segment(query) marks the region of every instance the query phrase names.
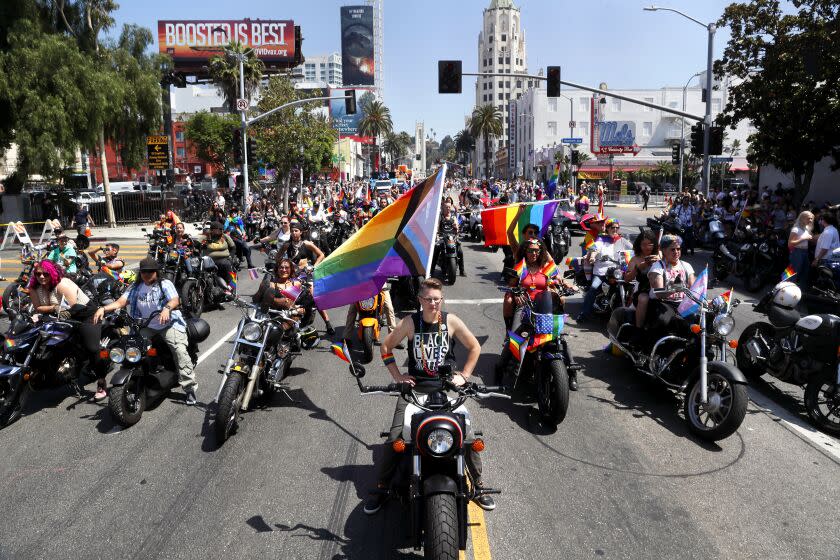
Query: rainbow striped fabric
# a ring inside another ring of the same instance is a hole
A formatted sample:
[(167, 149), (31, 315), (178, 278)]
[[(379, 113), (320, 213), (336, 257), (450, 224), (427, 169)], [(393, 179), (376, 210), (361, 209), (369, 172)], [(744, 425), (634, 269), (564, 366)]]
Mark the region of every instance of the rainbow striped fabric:
[(351, 364), (350, 353), (344, 340), (340, 346), (335, 344), (331, 345), (331, 352), (344, 361)]
[(236, 271), (231, 271), (230, 274), (230, 278), (229, 283), (231, 288), (234, 292), (236, 291), (237, 283), (237, 275)]
[(793, 277), (796, 273), (796, 272), (792, 266), (793, 265), (789, 265), (783, 272), (781, 277), (781, 281), (786, 281)]
[(509, 341), (508, 348), (510, 349), (511, 353), (516, 360), (520, 361), (522, 357), (521, 347), (525, 343), (525, 339), (512, 330), (508, 332)]
[(518, 276), (520, 281), (524, 280), (528, 273), (528, 271), (525, 259), (523, 258), (518, 264), (514, 266), (514, 270)]
[(101, 272), (105, 274), (115, 280), (116, 280), (120, 282), (122, 281), (121, 277), (114, 271), (108, 267), (104, 265), (101, 269)]
[(521, 243), (521, 231), (528, 224), (534, 224), (540, 228), (540, 237), (544, 234), (554, 215), (559, 201), (549, 200), (531, 203), (521, 203), (484, 209), (481, 213), (485, 239), (485, 246), (503, 246)]
[(350, 304), (377, 295), (389, 276), (429, 276), (447, 166), (443, 164), (436, 173), (404, 194), (393, 203), (386, 207), (314, 268), (314, 297), (317, 307), (322, 310)]
[[(705, 301), (708, 284), (708, 266), (696, 278), (690, 289), (693, 294), (701, 301)], [(688, 317), (700, 311), (700, 306), (686, 295), (678, 307), (677, 312), (683, 318)]]
[(546, 196), (549, 198), (553, 198), (556, 191), (559, 179), (560, 166), (560, 162), (556, 162), (554, 168), (553, 173), (549, 179), (545, 191)]
[(292, 285), (282, 290), (281, 289), (281, 294), (285, 297), (290, 299), (294, 301), (301, 295), (302, 289), (299, 284), (292, 284)]
[(541, 269), (540, 272), (550, 279), (558, 275), (559, 274), (559, 270), (556, 264), (553, 260), (549, 260)]
[(722, 298), (726, 303), (728, 307), (731, 303), (732, 293), (734, 289), (735, 288), (730, 288), (730, 290), (728, 290), (720, 295), (721, 299)]
[(584, 252), (587, 252), (594, 248), (595, 244), (595, 239), (592, 237), (590, 237), (582, 244)]

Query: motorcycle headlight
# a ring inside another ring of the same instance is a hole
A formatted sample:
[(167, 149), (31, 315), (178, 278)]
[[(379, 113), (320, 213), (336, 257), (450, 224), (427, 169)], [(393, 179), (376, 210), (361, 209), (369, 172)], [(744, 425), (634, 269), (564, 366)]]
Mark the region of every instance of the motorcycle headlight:
[(613, 277), (617, 280), (621, 280), (623, 277), (623, 273), (621, 269), (617, 268), (616, 267), (613, 271)]
[(430, 432), (426, 441), (428, 448), (433, 454), (440, 455), (446, 454), (452, 447), (454, 443), (454, 437), (450, 431), (443, 429), (435, 429)]
[(200, 259), (197, 257), (192, 257), (189, 259), (190, 265), (194, 268), (198, 268), (200, 265)]
[(127, 347), (124, 354), (125, 356), (125, 360), (131, 363), (136, 363), (142, 358), (142, 354), (139, 348), (135, 347)]
[(174, 250), (169, 252), (169, 258), (175, 260), (177, 260), (179, 256), (179, 255), (178, 251), (174, 251)]
[(113, 363), (122, 363), (125, 359), (125, 352), (122, 348), (116, 347), (111, 349), (109, 353), (109, 357)]
[(256, 323), (249, 323), (244, 326), (242, 333), (242, 337), (246, 340), (250, 342), (255, 342), (261, 339), (262, 334), (262, 330), (260, 325)]
[(713, 322), (713, 328), (716, 333), (721, 336), (728, 336), (733, 331), (735, 324), (734, 318), (726, 314), (721, 314), (716, 316)]

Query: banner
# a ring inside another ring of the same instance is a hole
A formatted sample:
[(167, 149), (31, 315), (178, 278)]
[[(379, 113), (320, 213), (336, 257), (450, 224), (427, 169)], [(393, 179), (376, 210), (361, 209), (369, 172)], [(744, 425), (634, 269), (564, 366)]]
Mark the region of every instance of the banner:
[(159, 52), (172, 57), (175, 71), (201, 71), (211, 57), (222, 53), (223, 47), (232, 42), (238, 42), (254, 49), (256, 56), (268, 66), (292, 66), (295, 62), (295, 29), (293, 20), (164, 20), (158, 21)]
[(359, 133), (359, 125), (364, 115), (364, 107), (369, 99), (373, 97), (373, 93), (368, 89), (356, 89), (357, 99), (357, 112), (353, 115), (346, 115), (345, 98), (345, 92), (350, 88), (337, 88), (331, 89), (329, 95), (330, 99), (329, 103), (330, 117), (332, 125), (339, 133), (339, 138), (349, 138), (357, 142), (368, 144), (372, 144), (374, 139), (368, 136), (361, 136)]
[(343, 6), (341, 10), (342, 78), (342, 84), (347, 85), (374, 85), (374, 47), (373, 6)]

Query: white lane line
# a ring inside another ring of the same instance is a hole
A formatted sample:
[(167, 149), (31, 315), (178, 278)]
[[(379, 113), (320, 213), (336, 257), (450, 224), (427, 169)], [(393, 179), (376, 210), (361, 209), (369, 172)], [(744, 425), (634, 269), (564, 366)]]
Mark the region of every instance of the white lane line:
[(817, 430), (797, 415), (791, 413), (775, 402), (757, 391), (750, 388), (749, 393), (751, 401), (756, 405), (766, 414), (772, 418), (777, 418), (780, 424), (796, 435), (827, 455), (840, 465), (840, 441), (824, 433)]
[(201, 363), (211, 355), (234, 335), (237, 330), (237, 326), (227, 333), (219, 340), (215, 343), (207, 350), (197, 359), (196, 366)]
[(480, 305), (485, 304), (499, 304), (503, 302), (503, 298), (488, 298), (486, 299), (446, 299), (445, 302), (447, 304)]

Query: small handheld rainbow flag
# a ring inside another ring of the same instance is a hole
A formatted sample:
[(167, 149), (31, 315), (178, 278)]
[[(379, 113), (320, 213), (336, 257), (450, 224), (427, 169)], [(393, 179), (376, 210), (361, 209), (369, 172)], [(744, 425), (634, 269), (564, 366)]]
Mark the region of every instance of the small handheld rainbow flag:
[(342, 343), (340, 346), (336, 344), (331, 345), (331, 352), (344, 361), (348, 363), (352, 364), (350, 357), (350, 353), (348, 347), (347, 349), (346, 341), (342, 341)]
[(16, 344), (15, 340), (11, 338), (6, 338), (4, 342), (5, 348), (8, 349), (15, 348)]
[(521, 361), (522, 356), (521, 347), (525, 343), (525, 339), (517, 333), (513, 331), (509, 331), (508, 334), (509, 338), (509, 342), (508, 346), (513, 356), (517, 361)]
[(118, 281), (122, 281), (121, 277), (114, 272), (113, 270), (106, 266), (101, 267), (101, 272), (114, 279)]
[(528, 271), (525, 259), (522, 259), (514, 268), (514, 270), (517, 274), (520, 280), (524, 280), (528, 273)]
[(559, 271), (557, 264), (550, 260), (541, 270), (540, 272), (544, 274), (549, 279), (554, 277), (558, 275)]
[(728, 308), (731, 303), (731, 299), (733, 290), (735, 288), (729, 288), (731, 289), (721, 294), (720, 296), (726, 303)]
[(247, 270), (251, 279), (256, 280), (259, 278), (259, 274), (256, 268), (251, 268)]
[(233, 291), (236, 291), (237, 283), (237, 274), (235, 271), (231, 271), (230, 274), (230, 283), (229, 281), (230, 286)]
[(793, 277), (796, 273), (796, 272), (792, 266), (793, 265), (789, 265), (783, 272), (781, 277), (781, 281), (786, 281)]
[(632, 259), (632, 256), (630, 252), (629, 251), (625, 251), (624, 253), (623, 251), (625, 263), (628, 266)]

